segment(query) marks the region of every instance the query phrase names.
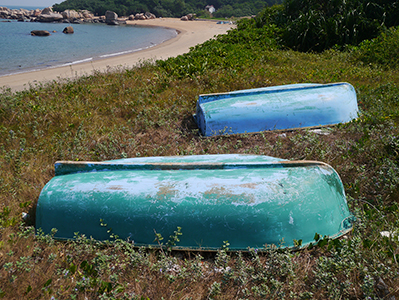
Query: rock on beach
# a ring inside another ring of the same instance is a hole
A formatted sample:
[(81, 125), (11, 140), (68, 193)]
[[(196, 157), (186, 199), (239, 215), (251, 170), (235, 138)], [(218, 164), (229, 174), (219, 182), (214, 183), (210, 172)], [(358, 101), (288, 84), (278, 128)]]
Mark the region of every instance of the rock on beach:
[(107, 10), (105, 14), (105, 23), (109, 25), (117, 25), (119, 24), (117, 18), (118, 20), (118, 16), (115, 12)]

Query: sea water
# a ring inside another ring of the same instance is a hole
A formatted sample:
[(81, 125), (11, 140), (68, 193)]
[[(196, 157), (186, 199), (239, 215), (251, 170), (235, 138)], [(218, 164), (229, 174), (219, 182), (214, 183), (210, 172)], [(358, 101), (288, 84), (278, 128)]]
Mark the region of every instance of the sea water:
[[(113, 26), (102, 24), (93, 24), (89, 23), (79, 24), (53, 23), (23, 22), (11, 21), (0, 19), (0, 76), (36, 70), (85, 62), (133, 52), (152, 47), (176, 36), (177, 30), (158, 27), (151, 27), (128, 25)], [(48, 30), (52, 35), (44, 37), (30, 35), (31, 30)], [(71, 25), (74, 29), (74, 34), (63, 34), (63, 28)]]
[(28, 10), (43, 9), (46, 7), (44, 6), (34, 6), (18, 5), (14, 6), (8, 5), (4, 5), (0, 3), (0, 7), (6, 7), (10, 9), (24, 9)]

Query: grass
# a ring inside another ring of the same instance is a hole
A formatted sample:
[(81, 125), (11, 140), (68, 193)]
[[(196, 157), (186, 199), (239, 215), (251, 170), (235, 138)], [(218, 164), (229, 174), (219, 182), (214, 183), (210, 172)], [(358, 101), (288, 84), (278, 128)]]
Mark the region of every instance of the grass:
[[(4, 88), (0, 96), (0, 297), (7, 299), (308, 299), (392, 299), (399, 296), (398, 253), (399, 242), (396, 235), (382, 236), (381, 231), (396, 232), (399, 225), (399, 127), (399, 73), (397, 69), (386, 69), (354, 60), (350, 52), (326, 51), (320, 54), (306, 54), (288, 50), (270, 50), (274, 45), (264, 48), (235, 48), (231, 46), (210, 45), (221, 48), (213, 54), (225, 58), (212, 65), (196, 54), (207, 49), (195, 49), (190, 71), (186, 56), (164, 62), (147, 62), (136, 68), (112, 70), (64, 82), (54, 82), (15, 93)], [(244, 153), (268, 155), (292, 160), (299, 159), (319, 160), (330, 164), (341, 176), (348, 198), (349, 205), (357, 220), (352, 233), (339, 241), (326, 240), (313, 248), (295, 252), (279, 249), (259, 253), (256, 249), (243, 253), (229, 253), (226, 245), (215, 253), (163, 251), (145, 248), (134, 248), (129, 242), (120, 240), (100, 242), (78, 235), (74, 241), (61, 242), (42, 234), (34, 235), (33, 220), (23, 221), (21, 214), (29, 211), (33, 216), (40, 190), (54, 175), (54, 162), (58, 160), (107, 160), (127, 157), (207, 154)], [(246, 134), (205, 138), (200, 136), (192, 118), (199, 94), (292, 83), (307, 82), (326, 83), (341, 81), (349, 82), (356, 88), (361, 117), (353, 122), (328, 128), (328, 135), (320, 135), (308, 130)]]

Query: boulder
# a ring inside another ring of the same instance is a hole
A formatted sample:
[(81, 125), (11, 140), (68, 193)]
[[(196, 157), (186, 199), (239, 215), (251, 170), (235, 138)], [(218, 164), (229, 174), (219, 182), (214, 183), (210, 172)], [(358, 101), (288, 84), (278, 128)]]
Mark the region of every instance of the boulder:
[(94, 15), (90, 12), (87, 10), (82, 10), (82, 12), (83, 18), (88, 19), (93, 19), (94, 17)]
[(46, 7), (48, 8), (44, 8), (41, 12), (41, 14), (49, 14), (53, 13), (52, 7)]
[(50, 34), (50, 32), (45, 30), (32, 30), (31, 33), (32, 36), (49, 36)]
[(29, 11), (25, 9), (22, 9), (22, 7), (19, 11), (19, 15), (21, 15), (25, 18), (29, 18), (31, 14), (31, 11)]
[(119, 25), (119, 22), (117, 20), (113, 20), (111, 21), (107, 21), (106, 24), (109, 25)]
[(63, 30), (63, 33), (66, 34), (73, 34), (74, 32), (74, 30), (72, 26), (67, 26), (69, 27), (65, 27)]
[(9, 14), (8, 18), (11, 19), (18, 19), (18, 18), (14, 11), (11, 11)]
[(38, 17), (41, 13), (40, 9), (36, 9), (32, 12), (31, 16), (34, 17)]
[(83, 16), (83, 15), (75, 10), (66, 10), (61, 13), (64, 19), (68, 19), (68, 20), (72, 21), (76, 19), (82, 18)]
[(142, 13), (138, 13), (135, 15), (135, 19), (138, 20), (146, 20), (146, 18), (144, 14)]
[(0, 18), (7, 19), (10, 15), (10, 13), (8, 11), (4, 10), (0, 10)]
[(146, 19), (156, 19), (156, 16), (153, 14), (149, 12), (146, 12), (145, 15)]
[(105, 20), (106, 24), (111, 25), (116, 25), (118, 24), (117, 20), (118, 16), (115, 12), (110, 11), (106, 11), (105, 16)]
[(51, 13), (47, 14), (41, 14), (37, 17), (37, 21), (40, 22), (55, 22), (62, 21), (64, 19), (62, 15), (58, 13)]
[(118, 16), (115, 12), (111, 11), (107, 10), (109, 11), (106, 11), (105, 15), (105, 19), (108, 20), (115, 20), (119, 17)]
[(93, 19), (94, 17), (94, 15), (90, 12), (87, 10), (82, 10), (81, 12), (84, 18), (87, 19)]
[(135, 16), (134, 15), (130, 15), (128, 19), (130, 20), (134, 20), (135, 18)]
[[(41, 22), (56, 22), (61, 21), (63, 20), (63, 16), (61, 14), (53, 12), (52, 7), (47, 7), (42, 10), (39, 15), (37, 15), (36, 21)], [(35, 17), (36, 13), (36, 11), (34, 14)]]
[(194, 15), (192, 14), (187, 14), (189, 15), (182, 16), (181, 19), (183, 21), (193, 20), (194, 19)]

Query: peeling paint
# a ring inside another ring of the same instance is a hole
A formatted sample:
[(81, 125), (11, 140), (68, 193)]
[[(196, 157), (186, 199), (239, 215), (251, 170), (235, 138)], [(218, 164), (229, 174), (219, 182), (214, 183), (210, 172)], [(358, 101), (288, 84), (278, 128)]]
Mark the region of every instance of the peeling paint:
[(276, 130), (318, 127), (348, 122), (358, 117), (358, 110), (356, 93), (352, 85), (348, 83), (333, 83), (329, 84), (296, 84), (238, 91), (227, 93), (200, 95), (197, 102), (195, 118), (201, 134), (207, 136), (225, 134), (248, 133), (269, 130)]
[[(201, 247), (215, 249), (221, 246), (224, 240), (229, 240), (232, 249), (245, 249), (249, 246), (261, 248), (265, 244), (277, 243), (284, 236), (287, 246), (292, 245), (292, 239), (302, 239), (304, 243), (312, 241), (315, 232), (332, 236), (341, 234), (341, 223), (351, 215), (348, 209), (342, 183), (337, 173), (329, 166), (320, 162), (304, 161), (288, 161), (262, 156), (230, 155), (201, 156), (183, 157), (126, 159), (101, 163), (85, 162), (73, 163), (63, 162), (58, 165), (68, 174), (55, 176), (43, 189), (39, 198), (37, 210), (37, 227), (41, 227), (45, 233), (50, 233), (52, 228), (58, 228), (56, 238), (73, 238), (75, 231), (100, 240), (109, 238), (107, 230), (100, 226), (100, 219), (104, 220), (119, 237), (132, 239), (139, 244), (154, 244), (154, 230), (166, 237), (172, 235), (177, 226), (182, 227), (183, 236), (180, 241), (184, 247), (199, 248), (197, 241), (201, 241)], [(178, 164), (173, 163), (174, 158), (180, 164), (191, 164), (189, 169), (177, 168)], [(84, 164), (91, 167), (83, 168)]]

